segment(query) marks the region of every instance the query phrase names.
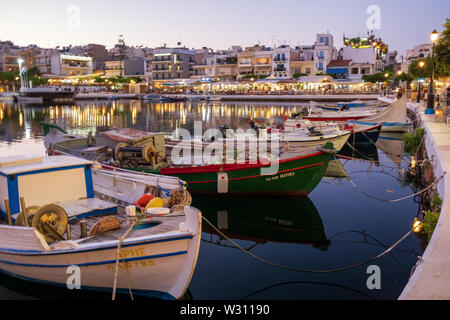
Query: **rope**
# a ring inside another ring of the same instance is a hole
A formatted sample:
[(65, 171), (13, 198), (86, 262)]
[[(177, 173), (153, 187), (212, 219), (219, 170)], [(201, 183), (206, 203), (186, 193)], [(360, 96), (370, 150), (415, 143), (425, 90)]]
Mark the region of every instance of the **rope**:
[(296, 272), (305, 273), (319, 273), (319, 274), (340, 272), (352, 269), (364, 265), (381, 258), (392, 251), (396, 247), (414, 231), (412, 229), (393, 245), (386, 250), (380, 254), (376, 256), (362, 262), (352, 265), (344, 267), (334, 269), (326, 270), (317, 270), (299, 269), (281, 265), (263, 259), (259, 257), (238, 245), (238, 244), (229, 238), (216, 227), (207, 219), (203, 216), (203, 220), (207, 223), (220, 235), (229, 241), (235, 246), (242, 251), (253, 258), (261, 262), (278, 268)]
[(339, 164), (341, 167), (344, 174), (349, 182), (359, 191), (364, 195), (372, 199), (384, 202), (388, 202), (390, 203), (397, 202), (411, 198), (423, 193), (430, 189), (435, 185), (445, 176), (446, 172), (445, 172), (437, 179), (434, 182), (424, 189), (414, 194), (397, 199), (388, 200), (386, 199), (381, 199), (373, 196), (367, 193), (358, 186), (353, 181), (348, 175), (341, 163), (339, 161)]
[[(119, 259), (122, 242), (127, 238), (129, 234), (133, 229), (137, 221), (134, 221), (132, 225), (131, 226), (121, 238), (118, 243), (116, 255), (116, 260), (115, 269), (114, 280), (113, 289), (112, 300), (115, 300), (117, 287), (117, 282), (119, 266)], [(129, 277), (129, 272), (127, 272), (127, 278), (131, 299), (134, 300), (133, 298)]]

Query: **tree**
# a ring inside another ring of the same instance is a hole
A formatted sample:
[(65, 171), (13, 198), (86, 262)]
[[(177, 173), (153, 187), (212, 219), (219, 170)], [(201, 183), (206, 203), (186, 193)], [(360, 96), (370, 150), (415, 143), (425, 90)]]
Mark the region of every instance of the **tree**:
[(447, 17), (445, 25), (442, 25), (446, 28), (441, 34), (437, 43), (434, 48), (435, 58), (435, 72), (436, 76), (450, 76), (450, 21)]

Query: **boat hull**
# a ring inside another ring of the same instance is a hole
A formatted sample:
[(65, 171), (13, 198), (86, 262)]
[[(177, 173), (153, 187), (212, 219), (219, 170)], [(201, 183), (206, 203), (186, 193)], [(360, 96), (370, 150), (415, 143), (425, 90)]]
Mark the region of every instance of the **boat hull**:
[(218, 194), (218, 175), (221, 170), (227, 174), (228, 180), (228, 194), (236, 194), (249, 195), (253, 194), (264, 195), (268, 194), (272, 195), (285, 196), (297, 195), (304, 196), (308, 195), (320, 182), (327, 167), (330, 159), (330, 154), (322, 152), (316, 152), (314, 153), (295, 157), (284, 160), (280, 160), (275, 174), (268, 175), (264, 175), (261, 169), (266, 167), (256, 164), (230, 164), (182, 168), (162, 168), (160, 173), (166, 175), (175, 175), (188, 183), (188, 189), (190, 193), (211, 194)]
[(333, 147), (338, 151), (342, 149), (342, 148), (349, 139), (351, 132), (345, 134), (339, 135), (326, 135), (319, 138), (315, 140), (300, 140), (285, 138), (284, 142), (288, 144), (290, 148), (291, 147), (295, 148), (310, 147), (314, 147), (319, 146), (325, 144), (329, 142), (333, 143)]
[[(133, 295), (142, 295), (166, 299), (178, 299), (185, 293), (192, 277), (198, 257), (201, 229), (201, 213), (194, 208), (186, 207), (186, 232), (180, 232), (175, 231), (162, 235), (125, 239), (122, 244), (117, 282), (117, 293), (129, 293), (128, 278)], [(81, 246), (74, 249), (42, 251), (36, 250), (19, 250), (7, 247), (5, 239), (0, 239), (0, 271), (11, 276), (25, 280), (40, 283), (66, 287), (71, 273), (69, 267), (79, 267), (81, 289), (112, 292), (114, 281), (118, 241), (108, 241)], [(0, 230), (3, 234), (8, 230), (1, 230), (9, 226), (0, 226)], [(14, 232), (9, 231), (10, 235), (14, 238)]]

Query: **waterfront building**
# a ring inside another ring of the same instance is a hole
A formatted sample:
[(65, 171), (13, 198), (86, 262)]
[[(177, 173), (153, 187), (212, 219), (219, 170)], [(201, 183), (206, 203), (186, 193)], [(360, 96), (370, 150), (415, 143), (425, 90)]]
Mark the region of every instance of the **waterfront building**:
[(364, 74), (372, 74), (383, 71), (386, 60), (386, 56), (388, 52), (388, 46), (380, 39), (376, 39), (374, 35), (372, 34), (365, 38), (358, 37), (354, 38), (346, 38), (344, 35), (344, 46), (342, 49), (342, 56), (344, 60), (352, 60), (352, 64), (350, 70), (349, 78), (354, 79), (361, 79)]
[(314, 52), (315, 46), (313, 45), (304, 45), (300, 46), (296, 46), (295, 49), (296, 50), (299, 52), (299, 60), (302, 61), (309, 61), (314, 60)]
[(153, 63), (152, 65), (153, 57), (153, 51), (152, 49), (148, 49), (146, 52), (145, 57), (145, 75), (148, 80), (152, 80), (152, 69)]
[(105, 70), (105, 61), (109, 60), (109, 54), (104, 45), (96, 44), (88, 44), (84, 53), (85, 56), (92, 57), (92, 60), (94, 73), (96, 73), (96, 71)]
[(111, 60), (109, 61), (105, 61), (105, 76), (108, 77), (115, 77), (124, 76), (124, 65), (123, 61), (119, 60)]
[(348, 79), (352, 63), (352, 60), (333, 60), (328, 64), (326, 73), (334, 75), (337, 79)]
[(313, 60), (305, 61), (300, 60), (298, 61), (292, 61), (291, 59), (290, 64), (290, 73), (293, 77), (297, 75), (302, 75), (313, 76), (316, 74), (315, 71), (315, 66), (314, 68), (315, 63)]
[(247, 47), (244, 51), (237, 53), (238, 71), (237, 78), (254, 75), (259, 76), (267, 76), (271, 75), (272, 71), (272, 49), (264, 46), (256, 45), (252, 47)]
[(288, 79), (292, 77), (290, 66), (291, 60), (298, 61), (299, 59), (299, 52), (286, 45), (283, 45), (279, 47), (272, 50), (272, 75), (277, 78)]
[(162, 80), (182, 78), (190, 78), (194, 74), (195, 56), (195, 52), (184, 47), (174, 48), (169, 48), (163, 47), (161, 48), (157, 48), (153, 50), (152, 71), (152, 76), (153, 80)]
[(93, 70), (92, 62), (92, 58), (83, 56), (68, 55), (59, 53), (54, 53), (51, 57), (51, 73), (57, 75), (66, 75), (70, 76), (81, 75), (87, 75), (92, 74)]
[(422, 59), (431, 56), (432, 52), (432, 44), (430, 43), (420, 45), (416, 46), (412, 49), (406, 51), (406, 55), (405, 58), (406, 62), (408, 65), (412, 63), (414, 61)]
[(330, 62), (332, 60), (336, 58), (336, 50), (333, 45), (334, 43), (332, 34), (328, 33), (318, 34), (316, 36), (316, 41), (314, 45), (314, 65), (316, 74), (321, 73), (325, 74), (327, 66)]
[(272, 50), (271, 48), (264, 48), (263, 46), (263, 50), (258, 51), (254, 52), (254, 74), (258, 76), (270, 76), (272, 73), (272, 66), (273, 60), (272, 62), (273, 57)]
[(6, 72), (13, 71), (18, 71), (19, 68), (17, 60), (19, 56), (20, 55), (18, 55), (22, 48), (18, 46), (14, 45), (14, 43), (10, 41), (0, 41), (0, 71)]

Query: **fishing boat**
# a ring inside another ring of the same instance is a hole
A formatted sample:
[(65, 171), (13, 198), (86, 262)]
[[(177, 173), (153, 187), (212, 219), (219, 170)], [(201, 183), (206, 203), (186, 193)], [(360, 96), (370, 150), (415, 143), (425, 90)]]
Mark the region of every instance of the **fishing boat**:
[[(251, 242), (250, 248), (271, 242), (310, 245), (315, 248), (326, 251), (331, 242), (327, 238), (321, 217), (313, 202), (307, 197), (289, 197), (280, 202), (273, 197), (262, 197), (245, 196), (239, 201), (235, 201), (230, 197), (229, 201), (217, 201), (212, 197), (198, 195), (194, 201), (198, 204), (208, 208), (207, 212), (203, 216), (230, 239), (242, 240)], [(229, 245), (217, 231), (208, 224), (204, 222), (202, 230), (204, 234), (220, 236), (212, 238), (204, 235), (202, 241), (218, 245)]]
[(385, 132), (407, 132), (413, 128), (413, 123), (408, 120), (407, 116), (406, 99), (406, 94), (402, 98), (395, 102), (390, 106), (379, 112), (378, 114), (367, 117), (360, 119), (354, 119), (359, 121), (353, 122), (356, 124), (373, 126), (379, 124), (383, 124), (382, 131)]
[[(44, 143), (48, 154), (70, 154), (89, 159), (94, 158), (102, 163), (113, 165), (123, 168), (178, 177), (189, 184), (189, 192), (194, 193), (266, 194), (287, 195), (307, 195), (315, 188), (320, 181), (330, 159), (330, 154), (337, 152), (329, 142), (325, 147), (295, 149), (291, 147), (281, 152), (278, 150), (268, 151), (265, 155), (253, 154), (242, 149), (242, 155), (238, 155), (239, 161), (234, 157), (233, 163), (224, 163), (224, 155), (220, 152), (206, 160), (201, 151), (199, 156), (191, 146), (191, 142), (187, 145), (183, 142), (175, 148), (178, 155), (176, 160), (166, 152), (165, 138), (163, 134), (157, 133), (153, 134), (127, 128), (102, 133), (103, 139), (99, 137), (80, 136), (68, 134), (62, 129), (56, 126), (46, 124)], [(98, 144), (101, 140), (105, 144)], [(171, 155), (175, 154), (172, 149)]]
[(379, 137), (382, 130), (383, 124), (365, 124), (358, 122), (349, 122), (349, 125), (345, 126), (345, 129), (351, 130), (352, 134), (348, 140), (348, 142), (353, 144), (370, 143), (375, 144)]
[[(133, 172), (102, 166), (74, 156), (22, 157), (0, 158), (0, 212), (4, 219), (0, 227), (0, 271), (8, 275), (28, 281), (58, 286), (88, 290), (112, 292), (114, 298), (116, 293), (127, 293), (167, 299), (180, 298), (185, 292), (191, 280), (198, 256), (201, 231), (201, 213), (190, 205), (191, 199), (183, 182), (177, 178)], [(156, 197), (147, 204), (149, 209), (137, 210), (143, 195)], [(78, 281), (70, 282), (70, 275), (78, 275)]]
[(358, 120), (372, 116), (376, 115), (377, 111), (367, 110), (350, 110), (328, 111), (324, 111), (318, 108), (311, 104), (311, 114), (302, 117), (310, 121), (320, 121), (322, 122), (327, 121), (331, 121), (341, 123), (345, 123), (350, 120)]

